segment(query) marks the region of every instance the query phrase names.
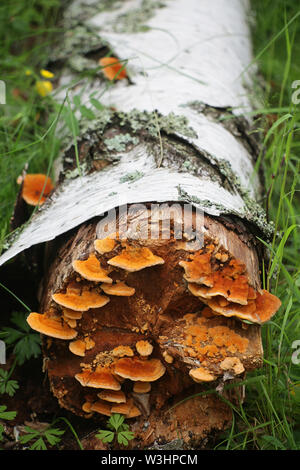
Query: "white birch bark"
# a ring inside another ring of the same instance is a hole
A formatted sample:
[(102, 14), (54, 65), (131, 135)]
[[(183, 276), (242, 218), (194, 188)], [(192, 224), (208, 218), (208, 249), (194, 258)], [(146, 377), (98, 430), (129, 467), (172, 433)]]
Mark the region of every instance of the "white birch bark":
[[(208, 113), (201, 112), (201, 107), (226, 108), (231, 110), (233, 115), (245, 114), (251, 109), (251, 78), (245, 70), (251, 61), (251, 43), (248, 22), (248, 2), (243, 0), (165, 0), (160, 8), (154, 5), (142, 31), (124, 31), (129, 14), (135, 10), (142, 13), (142, 7), (152, 2), (139, 0), (116, 2), (115, 8), (94, 14), (103, 4), (97, 0), (81, 1), (76, 0), (66, 12), (65, 17), (71, 24), (79, 10), (82, 14), (86, 25), (92, 28), (121, 60), (128, 60), (127, 67), (132, 83), (122, 80), (116, 83), (105, 93), (106, 83), (102, 77), (96, 78), (92, 84), (81, 82), (73, 92), (81, 91), (87, 103), (91, 93), (96, 91), (104, 105), (117, 107), (118, 112), (129, 113), (133, 110), (152, 112), (167, 118), (172, 113), (187, 119), (187, 126), (193, 130), (189, 133), (177, 128), (169, 133), (176, 135), (199, 152), (229, 182), (226, 186), (206, 175), (201, 176), (173, 169), (164, 163), (164, 151), (162, 147), (162, 164), (158, 165), (148, 146), (141, 140), (128, 151), (115, 152), (114, 156), (119, 162), (100, 171), (65, 180), (21, 232), (12, 244), (0, 258), (0, 265), (32, 245), (48, 241), (88, 220), (122, 204), (145, 202), (181, 201), (185, 199), (182, 194), (188, 195), (193, 204), (211, 215), (232, 214), (251, 222), (261, 230), (268, 230), (262, 211), (250, 200), (260, 196), (260, 185), (257, 176), (253, 174), (254, 167), (253, 156), (248, 146), (222, 123), (217, 121)], [(55, 95), (61, 101), (65, 95), (64, 87), (74, 75), (66, 67)], [(139, 172), (139, 178), (131, 182), (126, 180), (126, 175)]]

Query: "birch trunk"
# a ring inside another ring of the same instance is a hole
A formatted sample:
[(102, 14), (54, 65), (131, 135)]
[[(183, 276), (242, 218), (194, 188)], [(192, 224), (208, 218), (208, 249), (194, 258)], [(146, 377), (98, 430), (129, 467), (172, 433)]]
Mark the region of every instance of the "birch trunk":
[[(90, 80), (82, 80), (73, 87), (69, 96), (81, 94), (81, 103), (90, 106), (90, 96), (98, 98), (105, 107), (94, 120), (82, 123), (76, 150), (72, 141), (63, 154), (57, 188), (0, 258), (0, 265), (34, 245), (47, 242), (45, 275), (41, 287), (41, 311), (56, 316), (63, 315), (52, 298), (53, 293), (64, 292), (71, 282), (78, 282), (83, 289), (99, 289), (99, 284), (84, 280), (74, 272), (73, 261), (86, 259), (95, 252), (94, 242), (101, 234), (109, 211), (117, 207), (116, 220), (120, 225), (122, 207), (144, 202), (144, 208), (133, 211), (129, 218), (131, 229), (112, 252), (98, 256), (104, 269), (110, 269), (108, 259), (121, 253), (127, 243), (136, 249), (146, 247), (164, 260), (164, 264), (133, 273), (117, 268), (111, 274), (113, 281), (123, 281), (135, 289), (135, 295), (128, 297), (111, 296), (108, 305), (88, 310), (76, 325), (78, 338), (89, 336), (95, 346), (81, 357), (71, 354), (67, 342), (59, 339), (43, 341), (51, 388), (62, 406), (80, 415), (89, 416), (82, 408), (83, 403), (95, 403), (99, 390), (83, 386), (73, 378), (88, 365), (111, 364), (114, 360), (111, 352), (120, 345), (126, 345), (134, 351), (137, 341), (148, 340), (154, 348), (152, 356), (167, 369), (162, 378), (152, 383), (151, 393), (139, 394), (132, 392), (132, 382), (122, 385), (127, 397), (141, 411), (134, 424), (136, 436), (133, 446), (143, 448), (164, 440), (169, 443), (176, 438), (178, 427), (182, 430), (182, 442), (189, 446), (199, 446), (210, 433), (224, 428), (230, 420), (231, 412), (216, 395), (199, 396), (174, 408), (170, 414), (165, 414), (170, 405), (207, 388), (207, 384), (194, 382), (189, 371), (203, 366), (212, 379), (210, 386), (222, 391), (226, 380), (232, 380), (261, 364), (262, 350), (259, 325), (245, 323), (233, 316), (214, 315), (202, 316), (204, 297), (200, 299), (189, 291), (180, 261), (191, 261), (193, 255), (213, 245), (214, 269), (221, 270), (228, 260), (237, 260), (244, 265), (249, 287), (261, 293), (260, 266), (264, 252), (255, 235), (267, 238), (272, 230), (260, 205), (262, 186), (254, 167), (258, 149), (248, 112), (252, 109), (252, 79), (247, 68), (252, 59), (248, 20), (248, 3), (240, 0), (166, 0), (162, 2), (147, 0), (128, 0), (120, 2), (73, 1), (64, 12), (63, 26), (73, 30), (73, 36), (64, 38), (59, 53), (53, 53), (53, 66), (63, 65), (55, 97), (61, 101), (65, 95), (65, 88), (83, 67), (95, 67), (99, 58), (108, 52), (125, 61), (129, 79), (119, 80), (108, 86), (101, 71)], [(244, 346), (231, 348), (232, 352), (210, 349), (213, 339), (200, 345), (207, 350), (202, 358), (187, 351), (187, 329), (193, 327), (201, 317), (206, 331), (227, 331)], [(171, 235), (166, 239), (160, 226), (157, 237), (137, 237), (133, 228), (150, 222), (151, 204), (167, 203), (159, 213), (160, 220), (171, 220)], [(190, 239), (184, 231), (180, 241), (174, 236), (176, 221), (185, 203), (193, 206)], [(220, 366), (225, 357), (234, 357), (241, 366), (238, 372)], [(167, 208), (177, 202), (170, 218)], [(201, 217), (201, 229), (196, 223)]]

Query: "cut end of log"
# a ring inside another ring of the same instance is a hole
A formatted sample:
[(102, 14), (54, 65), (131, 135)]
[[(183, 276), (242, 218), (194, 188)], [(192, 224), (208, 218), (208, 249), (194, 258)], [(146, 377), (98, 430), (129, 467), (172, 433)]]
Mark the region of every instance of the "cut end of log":
[[(259, 288), (258, 261), (256, 251), (243, 242), (230, 230), (209, 218), (205, 218), (205, 232), (201, 248), (193, 246), (188, 250), (176, 239), (172, 230), (170, 238), (144, 239), (114, 239), (113, 251), (109, 249), (96, 250), (97, 224), (83, 225), (63, 249), (50, 270), (42, 304), (43, 311), (52, 312), (56, 319), (46, 320), (47, 316), (34, 313), (29, 317), (29, 323), (33, 329), (55, 338), (53, 331), (40, 326), (48, 323), (59, 332), (57, 338), (77, 339), (71, 342), (53, 340), (44, 346), (48, 359), (48, 374), (53, 392), (62, 406), (81, 416), (110, 416), (114, 411), (141, 422), (152, 414), (164, 413), (171, 399), (175, 401), (186, 396), (193, 387), (200, 391), (206, 384), (215, 387), (261, 365), (262, 355), (260, 324), (269, 319), (279, 307), (280, 301), (268, 292)], [(78, 267), (87, 262), (75, 260), (87, 260), (88, 270), (109, 273), (110, 282), (90, 280)], [(244, 259), (237, 258), (238, 253), (244, 253)], [(75, 322), (72, 329), (66, 321)]]

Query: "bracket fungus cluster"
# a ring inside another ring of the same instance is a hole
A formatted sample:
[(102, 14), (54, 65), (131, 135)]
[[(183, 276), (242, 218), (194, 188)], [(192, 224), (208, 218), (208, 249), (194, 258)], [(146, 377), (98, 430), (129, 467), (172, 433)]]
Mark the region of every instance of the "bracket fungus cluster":
[[(51, 388), (60, 405), (83, 417), (89, 418), (118, 412), (129, 418), (135, 418), (141, 422), (151, 416), (159, 416), (173, 402), (199, 388), (233, 379), (261, 365), (262, 353), (260, 325), (271, 318), (280, 305), (279, 299), (260, 288), (257, 252), (246, 246), (230, 229), (223, 228), (213, 219), (205, 217), (206, 228), (201, 249), (198, 243), (185, 244), (183, 240), (175, 238), (173, 228), (168, 239), (160, 236), (156, 239), (119, 238), (117, 233), (99, 239), (101, 221), (82, 225), (68, 243), (67, 248), (63, 245), (50, 269), (44, 287), (41, 308), (44, 314), (31, 313), (27, 319), (30, 326), (44, 335), (44, 349)], [(246, 252), (240, 260), (236, 255), (242, 253)]]

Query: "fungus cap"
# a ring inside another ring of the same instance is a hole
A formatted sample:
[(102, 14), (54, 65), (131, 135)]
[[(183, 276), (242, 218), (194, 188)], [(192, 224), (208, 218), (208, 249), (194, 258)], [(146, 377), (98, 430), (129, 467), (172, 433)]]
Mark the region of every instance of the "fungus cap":
[(215, 378), (212, 374), (202, 367), (198, 367), (200, 368), (191, 369), (189, 372), (189, 374), (194, 381), (198, 383), (205, 382), (209, 382), (215, 380)]
[(105, 305), (109, 302), (110, 298), (103, 296), (92, 290), (90, 291), (84, 290), (81, 295), (74, 294), (67, 291), (66, 293), (57, 293), (52, 295), (52, 299), (57, 303), (62, 306), (76, 311), (86, 311), (91, 308), (99, 308)]
[(133, 388), (133, 392), (141, 394), (150, 392), (151, 388), (151, 383), (147, 382), (146, 382), (136, 381), (138, 382), (134, 382)]
[(85, 356), (86, 346), (85, 341), (80, 339), (73, 341), (70, 343), (69, 344), (69, 350), (74, 354), (83, 357)]
[(149, 341), (141, 340), (136, 343), (136, 348), (138, 353), (142, 356), (147, 356), (151, 355), (153, 351), (153, 347)]
[(51, 178), (50, 178), (43, 174), (27, 174), (23, 179), (22, 196), (26, 203), (30, 205), (35, 206), (43, 204), (50, 193), (54, 188)]
[(60, 319), (49, 318), (45, 314), (41, 314), (33, 312), (27, 317), (27, 322), (32, 329), (41, 333), (45, 335), (53, 337), (59, 339), (71, 340), (77, 336), (77, 331), (71, 328), (64, 322)]
[(203, 254), (200, 249), (200, 252), (195, 254), (191, 256), (192, 261), (180, 261), (179, 265), (184, 268), (185, 272), (184, 277), (188, 282), (192, 282), (198, 284), (203, 284), (209, 286), (207, 287), (212, 287), (213, 283), (212, 279), (211, 258), (211, 253), (205, 253)]
[(160, 257), (153, 254), (148, 248), (144, 247), (133, 248), (131, 247), (126, 247), (121, 254), (114, 257), (109, 260), (108, 263), (113, 266), (121, 268), (129, 272), (134, 272), (139, 271), (145, 268), (154, 266), (164, 264), (164, 260)]
[(107, 368), (103, 367), (97, 367), (96, 371), (94, 372), (87, 370), (82, 372), (75, 375), (75, 377), (80, 383), (83, 386), (113, 390), (120, 390), (121, 386), (119, 382), (115, 379), (111, 372)]
[(127, 77), (127, 73), (125, 68), (123, 64), (115, 57), (104, 57), (99, 60), (99, 64), (103, 67), (102, 71), (106, 77), (110, 80), (119, 80), (123, 79)]
[(117, 282), (116, 284), (108, 285), (103, 284), (101, 287), (104, 292), (109, 295), (122, 296), (131, 296), (135, 294), (135, 289), (126, 285), (124, 282)]
[(87, 260), (74, 260), (72, 264), (74, 270), (78, 273), (85, 279), (91, 281), (107, 283), (112, 284), (112, 279), (108, 276), (108, 272), (102, 268), (99, 261), (95, 255), (91, 254)]
[(137, 381), (150, 382), (155, 381), (161, 377), (165, 372), (166, 368), (159, 359), (142, 360), (136, 357), (132, 358), (127, 358), (127, 357), (118, 360), (115, 364), (114, 369), (116, 374), (124, 378), (130, 379), (133, 381)]
[(99, 400), (99, 401), (96, 402), (92, 404), (91, 403), (90, 410), (107, 416), (111, 416), (111, 406), (109, 403), (103, 402)]
[(116, 241), (113, 239), (109, 237), (107, 237), (103, 239), (98, 239), (94, 241), (94, 247), (96, 251), (100, 254), (104, 254), (110, 252), (114, 249), (116, 245)]
[(236, 376), (244, 372), (246, 370), (245, 369), (242, 363), (238, 357), (226, 357), (220, 364), (220, 368), (225, 371), (229, 370), (233, 370)]
[(102, 400), (114, 403), (126, 403), (126, 397), (123, 391), (121, 390), (102, 390), (101, 392), (96, 395)]
[(112, 355), (115, 357), (133, 356), (134, 354), (133, 349), (132, 351), (131, 347), (125, 345), (121, 345), (119, 346), (118, 346), (112, 350)]

